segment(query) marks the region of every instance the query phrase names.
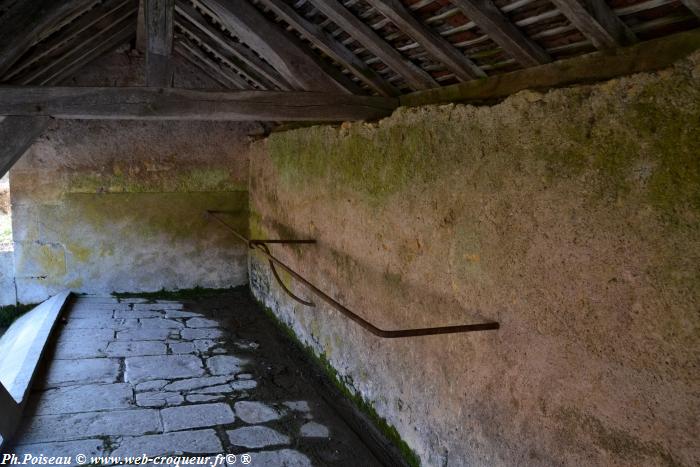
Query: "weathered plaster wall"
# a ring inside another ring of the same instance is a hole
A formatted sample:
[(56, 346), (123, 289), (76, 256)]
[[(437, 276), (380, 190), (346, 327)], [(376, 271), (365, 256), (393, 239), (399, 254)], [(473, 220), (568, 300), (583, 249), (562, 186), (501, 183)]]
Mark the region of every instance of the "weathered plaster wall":
[(367, 400), (396, 430), (427, 466), (495, 465), (699, 465), (698, 437), (700, 324), (700, 55), (667, 71), (628, 77), (598, 85), (555, 90), (546, 93), (522, 92), (491, 108), (456, 105), (401, 110), (378, 124), (351, 124), (339, 128), (317, 127), (276, 134), (255, 146), (251, 161), (251, 235), (255, 237), (314, 237), (319, 245), (294, 248), (274, 247), (274, 252), (331, 295), (380, 327), (390, 329), (499, 320), (500, 331), (392, 340), (378, 340), (322, 303), (312, 310), (291, 301), (271, 278), (265, 260), (254, 255), (249, 262), (253, 293), (318, 354), (324, 354), (347, 386)]
[[(230, 222), (244, 226), (247, 222), (248, 135), (260, 129), (256, 123), (97, 121), (55, 121), (11, 170), (16, 279), (19, 302), (35, 303), (67, 287), (77, 292), (100, 293), (203, 287), (221, 288), (247, 283), (246, 250), (236, 243), (226, 231), (205, 217), (203, 210), (210, 209), (234, 211)], [(143, 85), (143, 57), (128, 49), (103, 58), (83, 70), (72, 82), (77, 85)], [(206, 79), (177, 63), (175, 79), (179, 86), (210, 87)]]

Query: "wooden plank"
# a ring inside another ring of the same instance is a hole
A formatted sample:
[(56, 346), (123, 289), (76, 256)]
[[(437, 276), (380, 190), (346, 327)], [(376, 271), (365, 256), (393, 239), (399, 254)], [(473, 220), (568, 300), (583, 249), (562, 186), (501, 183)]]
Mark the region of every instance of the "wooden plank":
[(491, 0), (449, 0), (456, 6), (488, 36), (522, 66), (527, 67), (552, 62), (551, 57), (539, 46), (522, 33), (501, 11)]
[(398, 0), (368, 0), (366, 1), (424, 49), (435, 59), (440, 62), (458, 78), (463, 81), (468, 81), (475, 78), (481, 78), (487, 75), (458, 49), (445, 39), (415, 18), (411, 12)]
[(229, 70), (227, 70), (211, 59), (195, 44), (188, 39), (179, 37), (178, 46), (182, 48), (214, 73), (220, 74), (228, 83), (226, 88), (235, 90), (250, 89), (251, 86), (245, 80)]
[(49, 116), (61, 119), (111, 119), (156, 120), (297, 121), (321, 121), (372, 120), (387, 116), (396, 108), (399, 99), (331, 93), (298, 92), (244, 91), (224, 92), (169, 88), (135, 87), (83, 87), (7, 86), (0, 88), (0, 115), (13, 116)]
[(372, 53), (393, 70), (404, 78), (413, 89), (426, 89), (437, 87), (438, 83), (424, 70), (403, 56), (360, 19), (355, 16), (344, 6), (339, 1), (317, 0), (311, 0), (312, 4), (322, 13)]
[(231, 84), (218, 73), (214, 73), (207, 65), (202, 63), (194, 57), (189, 54), (180, 44), (176, 43), (175, 42), (174, 49), (175, 54), (182, 58), (182, 59), (202, 72), (212, 80), (220, 85), (224, 89), (228, 89)]
[(210, 9), (221, 23), (275, 68), (294, 88), (312, 91), (359, 93), (360, 89), (338, 70), (324, 63), (294, 36), (266, 18), (256, 7), (246, 1), (231, 2), (224, 0), (198, 0), (198, 2)]
[(559, 10), (597, 49), (614, 48), (635, 43), (637, 39), (635, 35), (612, 10), (604, 0), (585, 0), (585, 5), (580, 3), (576, 0), (552, 0), (552, 2)]
[(173, 44), (174, 22), (174, 0), (147, 0), (145, 4), (144, 16), (145, 22), (147, 44), (146, 55), (146, 82), (148, 86), (158, 86), (162, 87), (171, 86), (173, 77), (170, 60)]
[(693, 14), (699, 18), (700, 18), (700, 0), (681, 0), (681, 1)]
[(405, 95), (400, 97), (401, 106), (414, 106), (460, 102), (491, 102), (508, 96), (524, 89), (544, 89), (581, 83), (595, 82), (635, 73), (651, 71), (671, 66), (675, 62), (700, 49), (700, 30), (696, 29), (627, 47), (597, 52), (488, 78)]
[[(95, 56), (95, 49), (103, 53), (125, 42), (133, 33), (135, 29), (136, 9), (122, 13), (118, 16), (109, 18), (107, 27), (97, 25), (85, 31), (75, 40), (76, 46), (71, 43), (57, 50), (45, 64), (18, 78), (18, 84), (55, 84), (59, 82), (70, 74), (69, 69), (76, 69), (74, 65), (81, 66), (86, 63), (84, 56), (89, 54), (92, 60)], [(105, 43), (114, 44), (108, 49), (103, 48)]]
[[(63, 30), (54, 38), (53, 37), (30, 55), (19, 62), (7, 73), (5, 79), (10, 82), (30, 67), (47, 58), (59, 56), (73, 48), (83, 46), (82, 42), (94, 38), (94, 34), (103, 28), (108, 26), (110, 22), (118, 22), (133, 14), (135, 4), (134, 0), (118, 0), (107, 3), (103, 6), (96, 7), (72, 24)], [(36, 72), (25, 76), (25, 80), (30, 82), (32, 78), (26, 78), (26, 76), (38, 76)], [(92, 28), (92, 32), (88, 32)]]
[(81, 14), (95, 4), (97, 0), (32, 0), (30, 1), (18, 1), (3, 17), (0, 26), (0, 76), (4, 76), (11, 66), (27, 52), (32, 46), (75, 17)]
[[(199, 31), (197, 27), (178, 15), (175, 23), (177, 32), (181, 35), (198, 44), (206, 50), (216, 55), (225, 65), (234, 70), (246, 80), (251, 82), (260, 89), (265, 90), (276, 90), (275, 86), (265, 79), (260, 77), (244, 63), (239, 59), (237, 54), (231, 52), (230, 48), (225, 46), (226, 42), (219, 42), (214, 40), (209, 36)], [(250, 88), (247, 84), (242, 88)]]
[(330, 35), (324, 32), (322, 28), (308, 20), (299, 14), (288, 4), (282, 0), (260, 0), (262, 4), (268, 8), (303, 36), (310, 42), (338, 63), (350, 71), (357, 77), (379, 94), (387, 97), (399, 95), (399, 91), (362, 60)]
[(0, 140), (3, 144), (0, 148), (0, 178), (5, 175), (14, 164), (26, 151), (33, 143), (38, 136), (41, 135), (48, 125), (50, 119), (47, 117), (8, 117), (0, 121)]
[(210, 26), (202, 14), (198, 11), (189, 3), (182, 1), (176, 1), (175, 9), (178, 17), (185, 19), (197, 27), (200, 32), (208, 37), (218, 45), (220, 49), (224, 49), (234, 55), (257, 75), (257, 80), (261, 82), (267, 89), (292, 90), (293, 88), (278, 72), (263, 60), (258, 57), (251, 49), (240, 43), (232, 41), (224, 36), (222, 32)]

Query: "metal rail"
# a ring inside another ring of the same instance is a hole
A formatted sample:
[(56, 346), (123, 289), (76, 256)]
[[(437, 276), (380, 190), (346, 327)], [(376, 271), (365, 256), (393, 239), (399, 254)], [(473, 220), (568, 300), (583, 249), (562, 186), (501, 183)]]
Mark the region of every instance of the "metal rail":
[(411, 337), (492, 330), (499, 330), (499, 322), (493, 322), (437, 327), (391, 330), (386, 330), (379, 328), (355, 313), (322, 291), (283, 262), (271, 254), (266, 244), (271, 243), (277, 243), (284, 244), (289, 243), (304, 244), (315, 243), (315, 240), (249, 240), (220, 218), (217, 214), (227, 214), (227, 211), (205, 211), (209, 215), (233, 233), (235, 237), (244, 243), (251, 249), (255, 249), (266, 257), (273, 268), (273, 273), (285, 291), (297, 301), (308, 306), (314, 306), (314, 304), (295, 296), (281, 281), (274, 266), (278, 266), (286, 271), (293, 277), (304, 285), (328, 304), (371, 333), (381, 338), (392, 338)]

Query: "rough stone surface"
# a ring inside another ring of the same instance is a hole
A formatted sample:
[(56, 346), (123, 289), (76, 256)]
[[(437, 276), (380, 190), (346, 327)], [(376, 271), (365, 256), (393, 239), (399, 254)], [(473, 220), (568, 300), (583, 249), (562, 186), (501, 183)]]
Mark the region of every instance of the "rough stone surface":
[(280, 445), (285, 445), (289, 444), (290, 440), (289, 436), (284, 435), (273, 429), (262, 426), (252, 426), (248, 427), (244, 427), (226, 432), (232, 445), (248, 448), (261, 448)]
[(206, 365), (211, 374), (216, 375), (234, 375), (242, 370), (240, 367), (244, 362), (243, 360), (233, 356), (225, 355), (220, 355), (218, 356), (211, 357), (206, 360)]
[(229, 382), (232, 378), (229, 376), (217, 376), (213, 377), (206, 377), (187, 379), (173, 382), (165, 386), (163, 389), (167, 391), (184, 391), (219, 385)]
[(277, 451), (263, 451), (252, 454), (253, 465), (257, 465), (269, 467), (311, 467), (312, 464), (308, 457), (297, 451), (289, 449), (284, 449)]
[(163, 356), (130, 357), (125, 360), (126, 367), (125, 378), (127, 382), (136, 383), (152, 379), (197, 377), (204, 374), (201, 359), (190, 355), (167, 355)]
[(216, 328), (219, 324), (214, 320), (207, 319), (201, 318), (193, 318), (186, 321), (186, 326), (190, 328)]
[(234, 414), (229, 405), (224, 403), (218, 403), (214, 404), (201, 404), (162, 409), (161, 414), (165, 431), (177, 431), (187, 429), (229, 424), (234, 422), (235, 418)]
[(177, 335), (177, 331), (165, 328), (157, 328), (153, 329), (133, 329), (117, 332), (117, 340), (138, 341), (162, 341), (173, 335)]
[(320, 438), (327, 438), (330, 436), (330, 432), (327, 427), (316, 422), (309, 422), (301, 426), (300, 432), (301, 436), (305, 437)]
[(11, 451), (21, 459), (26, 455), (31, 455), (35, 456), (40, 453), (46, 456), (66, 457), (70, 457), (72, 462), (68, 464), (64, 464), (72, 467), (82, 465), (77, 462), (75, 458), (76, 454), (83, 454), (87, 456), (100, 456), (105, 454), (103, 441), (99, 439), (88, 439), (84, 440), (62, 442), (42, 443), (26, 445), (15, 445)]
[(151, 392), (136, 393), (136, 405), (143, 407), (152, 407), (154, 408), (178, 405), (184, 402), (184, 397), (178, 393), (158, 391)]
[(151, 341), (126, 341), (122, 342), (110, 342), (105, 351), (106, 355), (112, 357), (152, 356), (167, 354), (167, 346), (161, 342)]
[(119, 361), (115, 359), (101, 358), (95, 359), (83, 359), (78, 363), (71, 360), (55, 360), (50, 364), (48, 373), (45, 382), (46, 386), (53, 386), (84, 383), (112, 383), (116, 381), (119, 373)]
[(133, 391), (131, 385), (122, 383), (112, 384), (73, 386), (49, 390), (40, 394), (34, 414), (41, 415), (61, 414), (107, 410), (126, 409), (132, 407)]
[(290, 249), (275, 253), (310, 281), (374, 324), (387, 329), (499, 321), (501, 330), (430, 338), (377, 340), (322, 303), (313, 309), (300, 307), (278, 287), (264, 258), (251, 255), (252, 292), (332, 367), (396, 429), (425, 465), (651, 465), (700, 463), (697, 435), (698, 380), (697, 368), (700, 290), (700, 171), (697, 164), (700, 145), (700, 53), (691, 58), (665, 71), (631, 76), (600, 84), (557, 89), (544, 93), (524, 91), (491, 106), (447, 105), (400, 110), (378, 123), (314, 127), (270, 135), (251, 157), (251, 237), (276, 238), (290, 234), (323, 240), (311, 255)]
[(100, 436), (133, 436), (161, 430), (161, 422), (157, 411), (148, 409), (134, 409), (122, 411), (95, 412), (61, 415), (34, 416), (20, 432), (20, 438), (23, 444), (31, 444), (43, 442), (70, 440)]
[(240, 381), (235, 381), (229, 384), (231, 388), (235, 391), (239, 391), (250, 390), (257, 388), (257, 382), (253, 380), (242, 380)]
[(185, 452), (194, 454), (203, 453), (219, 454), (224, 451), (221, 443), (213, 430), (195, 430), (151, 435), (134, 438), (124, 438), (119, 446), (113, 453), (114, 456), (139, 456), (145, 454), (148, 456), (152, 456), (181, 453)]
[(204, 339), (217, 339), (223, 336), (223, 332), (219, 329), (207, 328), (201, 329), (183, 329), (180, 334), (182, 338), (187, 340)]
[(266, 422), (279, 419), (281, 415), (276, 409), (266, 404), (260, 402), (246, 401), (240, 401), (235, 403), (234, 407), (236, 415), (245, 422), (251, 424), (265, 423)]

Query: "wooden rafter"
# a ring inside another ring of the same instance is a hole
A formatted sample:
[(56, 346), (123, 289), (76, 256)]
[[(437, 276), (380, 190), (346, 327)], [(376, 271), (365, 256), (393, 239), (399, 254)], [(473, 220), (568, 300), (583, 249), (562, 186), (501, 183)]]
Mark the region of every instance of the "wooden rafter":
[(523, 66), (533, 66), (550, 62), (551, 58), (545, 51), (521, 32), (501, 11), (491, 0), (449, 0), (456, 6), (485, 33), (519, 63)]
[(206, 18), (189, 3), (180, 0), (176, 0), (176, 4), (175, 9), (180, 23), (183, 23), (182, 19), (185, 20), (184, 24), (190, 23), (195, 26), (201, 34), (198, 37), (206, 36), (219, 46), (220, 50), (225, 50), (229, 53), (237, 57), (250, 71), (251, 75), (255, 75), (257, 81), (261, 82), (266, 88), (272, 89), (276, 88), (280, 90), (293, 90), (292, 86), (273, 68), (266, 62), (256, 55), (251, 49), (244, 45), (229, 39), (218, 29), (212, 26), (207, 22)]
[(322, 28), (308, 20), (299, 14), (283, 0), (261, 0), (259, 1), (282, 19), (324, 53), (349, 70), (359, 79), (379, 94), (386, 96), (394, 96), (398, 94), (398, 90), (388, 82), (378, 73), (334, 38), (322, 30)]
[(355, 16), (344, 6), (339, 1), (317, 0), (311, 0), (314, 6), (325, 16), (370, 51), (389, 67), (404, 78), (412, 88), (419, 90), (438, 86), (437, 82), (425, 71), (404, 57), (391, 45), (384, 40), (379, 35), (360, 19)]
[(104, 21), (106, 25), (99, 23), (84, 30), (72, 41), (57, 48), (49, 55), (43, 58), (36, 67), (30, 69), (12, 81), (21, 84), (46, 84), (60, 82), (61, 77), (67, 76), (66, 69), (72, 69), (76, 63), (81, 66), (85, 63), (84, 59), (85, 55), (94, 56), (93, 50), (103, 50), (102, 45), (107, 44), (112, 44), (112, 48), (124, 43), (127, 38), (131, 37), (135, 30), (136, 9), (132, 7), (131, 11), (119, 11), (117, 15), (112, 15)]
[(258, 75), (245, 63), (239, 58), (238, 54), (232, 52), (226, 41), (215, 36), (216, 40), (209, 35), (204, 33), (186, 19), (178, 15), (176, 19), (176, 31), (187, 37), (191, 40), (199, 44), (209, 52), (216, 55), (222, 62), (242, 76), (248, 81), (252, 83), (258, 88), (264, 90), (274, 90), (277, 88), (266, 79)]
[(636, 36), (611, 9), (604, 0), (585, 0), (584, 5), (577, 0), (551, 0), (563, 15), (598, 49), (613, 48), (631, 44), (636, 42)]
[(326, 121), (371, 120), (387, 116), (398, 106), (398, 99), (333, 93), (249, 91), (225, 92), (170, 88), (128, 87), (89, 87), (7, 86), (0, 88), (0, 115), (15, 116), (52, 117), (62, 119), (118, 119), (157, 120), (296, 121)]
[(241, 77), (235, 69), (226, 66), (209, 57), (205, 51), (196, 43), (190, 38), (181, 37), (179, 42), (186, 46), (191, 50), (192, 54), (204, 61), (209, 63), (213, 66), (217, 67), (223, 75), (224, 75), (232, 82), (236, 84), (233, 86), (228, 86), (232, 89), (237, 89), (241, 90), (246, 89), (252, 89), (251, 85), (247, 82), (245, 78)]
[(67, 23), (87, 10), (98, 1), (94, 0), (65, 0), (61, 1), (49, 0), (18, 1), (3, 17), (0, 26), (0, 43), (2, 47), (0, 54), (0, 77), (4, 76), (11, 66), (15, 63), (34, 45)]
[(50, 120), (48, 117), (8, 117), (0, 120), (0, 141), (2, 141), (2, 146), (0, 149), (0, 177), (4, 176), (9, 170), (21, 157), (32, 144), (38, 136), (40, 136), (47, 127)]
[[(126, 24), (115, 23), (109, 28), (96, 35), (89, 28), (81, 32), (75, 42), (77, 45), (67, 53), (53, 58), (41, 66), (39, 75), (29, 82), (33, 84), (46, 84), (53, 85), (61, 82), (72, 75), (88, 63), (119, 46), (134, 37), (136, 11), (134, 10), (132, 16), (127, 18)], [(0, 176), (4, 175), (26, 151), (34, 141), (48, 126), (50, 118), (46, 117), (19, 117), (11, 116), (0, 121), (0, 170)], [(63, 36), (59, 36), (56, 40), (61, 41)]]
[(180, 39), (175, 46), (180, 54), (192, 63), (197, 64), (199, 68), (205, 71), (207, 75), (213, 78), (224, 86), (224, 88), (236, 90), (247, 89), (249, 86), (243, 80), (231, 73), (223, 69), (223, 67), (216, 63), (204, 54), (196, 45), (185, 39)]
[(110, 22), (116, 22), (133, 13), (135, 0), (112, 0), (95, 7), (83, 16), (60, 32), (50, 42), (35, 50), (29, 55), (18, 62), (7, 73), (4, 80), (9, 81), (23, 72), (28, 68), (36, 64), (46, 57), (56, 53), (70, 44), (75, 44), (81, 34), (93, 27), (100, 27), (106, 20)]
[(294, 36), (266, 18), (258, 9), (246, 1), (229, 2), (225, 0), (198, 0), (198, 2), (214, 13), (219, 21), (242, 41), (252, 48), (269, 63), (290, 83), (296, 88), (312, 91), (341, 91), (349, 93), (360, 93), (360, 88), (338, 70), (324, 63)]
[(230, 83), (217, 72), (209, 68), (207, 64), (202, 63), (194, 57), (184, 48), (180, 44), (176, 42), (173, 49), (175, 55), (177, 55), (187, 63), (206, 75), (208, 78), (217, 83), (224, 89), (228, 89), (230, 87)]
[(169, 86), (172, 82), (172, 73), (170, 59), (172, 53), (174, 26), (174, 0), (146, 0), (144, 4), (144, 17), (147, 43), (146, 52), (146, 83), (150, 86)]
[(410, 11), (398, 0), (366, 0), (372, 6), (424, 49), (435, 59), (442, 63), (462, 81), (468, 81), (475, 78), (485, 77), (486, 75), (478, 66), (450, 43), (414, 17)]
[(681, 1), (693, 14), (699, 18), (700, 18), (700, 0), (681, 0)]

